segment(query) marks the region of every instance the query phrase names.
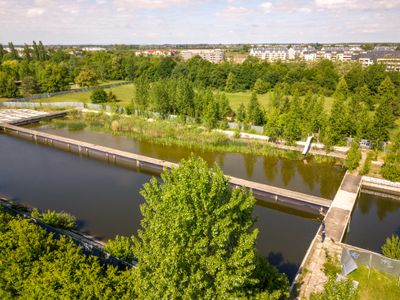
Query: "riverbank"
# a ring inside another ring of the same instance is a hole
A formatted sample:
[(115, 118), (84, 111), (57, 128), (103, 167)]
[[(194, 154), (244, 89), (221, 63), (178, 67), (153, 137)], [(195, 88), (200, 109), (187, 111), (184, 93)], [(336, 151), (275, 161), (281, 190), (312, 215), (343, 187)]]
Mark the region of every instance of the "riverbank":
[(66, 127), (72, 130), (80, 128), (90, 127), (91, 130), (124, 136), (137, 140), (167, 146), (177, 146), (199, 151), (210, 151), (220, 153), (228, 152), (257, 155), (267, 157), (274, 157), (298, 160), (307, 159), (305, 160), (314, 159), (318, 162), (326, 162), (338, 164), (342, 163), (341, 159), (319, 155), (310, 155), (304, 156), (300, 152), (291, 149), (287, 150), (278, 149), (263, 141), (251, 139), (241, 139), (227, 136), (224, 132), (218, 131), (208, 131), (201, 127), (194, 124), (184, 124), (177, 120), (162, 120), (146, 119), (134, 116), (111, 115), (100, 113), (84, 113), (76, 112), (69, 115), (67, 119), (53, 121), (44, 123), (55, 128), (61, 128)]

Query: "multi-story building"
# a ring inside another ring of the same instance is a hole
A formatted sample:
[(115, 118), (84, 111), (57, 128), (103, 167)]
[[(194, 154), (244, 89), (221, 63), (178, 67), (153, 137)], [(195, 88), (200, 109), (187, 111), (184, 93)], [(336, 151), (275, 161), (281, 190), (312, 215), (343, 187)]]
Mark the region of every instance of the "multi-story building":
[(285, 47), (271, 47), (269, 48), (262, 47), (258, 48), (252, 48), (250, 51), (250, 56), (253, 56), (258, 58), (261, 60), (266, 60), (271, 62), (274, 61), (284, 61), (288, 59), (289, 59), (289, 52), (287, 48)]
[(209, 61), (213, 63), (219, 63), (223, 61), (224, 61), (225, 55), (225, 54), (224, 50), (218, 49), (190, 49), (188, 50), (184, 50), (180, 51), (180, 54), (184, 60), (187, 60), (197, 55), (204, 59)]
[(400, 72), (400, 51), (390, 50), (374, 50), (372, 51), (366, 52), (358, 55), (354, 58), (358, 61), (365, 67), (369, 66), (375, 63), (382, 63), (386, 65), (386, 71), (396, 71)]
[(315, 61), (317, 58), (317, 52), (315, 51), (308, 51), (303, 53), (303, 58), (304, 60), (309, 62), (311, 61)]

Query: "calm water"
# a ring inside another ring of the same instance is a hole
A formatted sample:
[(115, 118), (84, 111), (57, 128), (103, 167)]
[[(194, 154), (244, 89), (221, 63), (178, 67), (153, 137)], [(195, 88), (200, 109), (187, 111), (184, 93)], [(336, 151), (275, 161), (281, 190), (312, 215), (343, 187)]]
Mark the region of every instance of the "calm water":
[[(296, 160), (281, 159), (273, 157), (263, 157), (251, 155), (232, 153), (196, 152), (196, 155), (201, 156), (211, 165), (215, 162), (221, 167), (225, 174), (257, 182), (264, 183), (271, 185), (326, 198), (333, 199), (344, 175), (345, 171), (344, 169), (331, 163), (317, 163), (311, 158), (306, 161)], [(70, 131), (66, 128), (58, 129), (49, 128), (48, 126), (43, 126), (34, 129), (57, 135), (118, 149), (143, 155), (173, 162), (178, 162), (183, 158), (188, 157), (192, 151), (182, 147), (164, 146), (135, 140), (130, 138), (97, 132), (91, 131), (87, 129), (76, 131)]]
[(353, 213), (350, 225), (350, 229), (344, 242), (361, 248), (365, 248), (380, 253), (381, 251), (381, 247), (385, 242), (386, 238), (395, 233), (400, 234), (400, 200), (396, 200), (389, 198), (363, 193), (361, 193), (357, 202), (356, 207)]
[[(138, 193), (143, 184), (150, 179), (151, 174), (145, 174), (76, 155), (70, 153), (3, 134), (0, 134), (0, 193), (6, 194), (19, 201), (41, 209), (65, 210), (78, 218), (81, 231), (86, 232), (103, 239), (111, 238), (118, 234), (126, 235), (135, 234), (140, 224), (141, 216), (139, 206), (144, 201)], [(254, 214), (258, 218), (257, 225), (260, 231), (257, 243), (257, 247), (260, 253), (266, 256), (292, 279), (320, 223), (305, 217), (266, 207), (256, 206)]]

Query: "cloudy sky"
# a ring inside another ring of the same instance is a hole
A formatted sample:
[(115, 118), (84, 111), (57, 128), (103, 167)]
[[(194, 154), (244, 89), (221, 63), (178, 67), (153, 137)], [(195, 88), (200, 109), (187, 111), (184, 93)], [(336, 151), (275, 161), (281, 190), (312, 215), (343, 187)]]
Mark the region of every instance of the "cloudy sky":
[(0, 0), (0, 43), (11, 41), (17, 44), (41, 39), (45, 44), (78, 44), (82, 43), (101, 44), (121, 43), (134, 44), (192, 43), (283, 43), (306, 42), (361, 42), (365, 41), (376, 42), (400, 42), (400, 0), (271, 0), (267, 1), (253, 0), (36, 0)]

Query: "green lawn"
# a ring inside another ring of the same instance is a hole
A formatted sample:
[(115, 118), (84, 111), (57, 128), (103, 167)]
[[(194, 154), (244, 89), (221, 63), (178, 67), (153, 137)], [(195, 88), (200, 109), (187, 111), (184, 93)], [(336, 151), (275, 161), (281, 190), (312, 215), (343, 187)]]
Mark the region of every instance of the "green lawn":
[[(35, 102), (90, 102), (90, 97), (91, 91), (87, 91), (89, 92), (84, 92), (74, 93), (56, 96), (50, 98), (46, 98), (33, 101)], [(134, 84), (129, 84), (120, 86), (104, 90), (107, 92), (111, 91), (116, 95), (118, 100), (122, 103), (129, 103), (132, 99), (135, 93)], [(111, 83), (106, 83), (109, 84)]]
[(348, 276), (350, 279), (358, 281), (359, 285), (358, 290), (359, 290), (360, 300), (374, 300), (378, 299), (391, 300), (396, 300), (400, 299), (400, 286), (399, 279), (393, 276), (383, 273), (379, 272), (372, 268), (369, 279), (368, 276), (368, 268), (364, 266), (359, 266), (359, 268)]

